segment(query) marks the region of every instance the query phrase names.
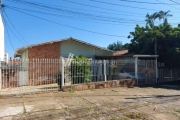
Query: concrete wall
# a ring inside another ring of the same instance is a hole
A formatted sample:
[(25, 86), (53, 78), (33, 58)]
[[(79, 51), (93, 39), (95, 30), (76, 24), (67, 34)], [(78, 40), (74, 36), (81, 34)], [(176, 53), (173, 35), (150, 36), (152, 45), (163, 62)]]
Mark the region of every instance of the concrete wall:
[(22, 53), (21, 58), (22, 59), (28, 59), (28, 50), (26, 50)]
[(73, 41), (62, 41), (60, 45), (60, 55), (64, 57), (68, 57), (69, 53), (72, 53), (77, 56), (81, 55), (85, 56), (89, 58), (93, 58), (94, 55), (103, 56), (113, 55), (111, 54), (113, 53), (109, 52), (95, 48), (95, 47), (90, 46), (80, 43)]

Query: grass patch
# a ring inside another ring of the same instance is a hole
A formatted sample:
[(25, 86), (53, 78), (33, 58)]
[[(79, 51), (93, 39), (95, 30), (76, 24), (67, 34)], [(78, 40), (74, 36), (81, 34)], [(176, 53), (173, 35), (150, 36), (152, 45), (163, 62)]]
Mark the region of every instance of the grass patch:
[(0, 94), (0, 99), (3, 98), (3, 95)]
[(127, 109), (121, 108), (119, 108), (118, 111), (123, 113), (127, 111)]
[(118, 92), (119, 91), (113, 90), (110, 91), (114, 92)]
[(118, 120), (118, 118), (114, 116), (113, 117), (112, 115), (111, 120)]
[(48, 117), (52, 117), (52, 114), (49, 114)]
[(36, 100), (29, 100), (29, 102), (34, 102)]
[(71, 88), (69, 91), (70, 93), (74, 93), (75, 91), (76, 90)]
[(123, 115), (131, 119), (145, 120), (148, 120), (148, 115), (143, 113), (131, 112), (127, 113), (124, 113)]
[(122, 117), (117, 120), (128, 120), (128, 118)]
[(173, 111), (171, 113), (176, 116), (177, 116), (177, 112)]
[(91, 111), (92, 107), (90, 106), (88, 106), (86, 107), (87, 111)]
[(174, 111), (178, 113), (180, 113), (180, 109), (175, 109)]

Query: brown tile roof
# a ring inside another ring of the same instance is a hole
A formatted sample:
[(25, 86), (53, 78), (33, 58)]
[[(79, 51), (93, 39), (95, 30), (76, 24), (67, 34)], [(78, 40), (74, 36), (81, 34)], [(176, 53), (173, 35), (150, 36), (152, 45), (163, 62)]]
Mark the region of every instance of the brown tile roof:
[(120, 50), (122, 51), (117, 51), (113, 53), (113, 56), (120, 56), (128, 53), (128, 50)]

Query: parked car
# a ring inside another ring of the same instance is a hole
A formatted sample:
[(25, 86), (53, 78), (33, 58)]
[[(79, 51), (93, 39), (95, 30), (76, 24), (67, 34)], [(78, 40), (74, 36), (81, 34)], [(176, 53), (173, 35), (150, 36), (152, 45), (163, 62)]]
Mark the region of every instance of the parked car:
[[(118, 73), (118, 78), (121, 79), (134, 79), (135, 77), (135, 72), (127, 72), (122, 68), (121, 70), (120, 68), (120, 73)], [(144, 79), (143, 73), (138, 73), (138, 79)]]
[(122, 70), (121, 68), (120, 73), (118, 73), (118, 78), (121, 79), (131, 79), (135, 78), (135, 73), (127, 73), (123, 68)]

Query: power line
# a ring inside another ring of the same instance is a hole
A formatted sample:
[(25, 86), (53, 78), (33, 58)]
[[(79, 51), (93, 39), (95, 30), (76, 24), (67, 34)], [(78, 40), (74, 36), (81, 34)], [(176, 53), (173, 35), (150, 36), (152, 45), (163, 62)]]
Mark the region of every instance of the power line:
[[(180, 10), (180, 9), (176, 8), (177, 7), (171, 6), (166, 4), (166, 5), (175, 9)], [(161, 0), (155, 0), (161, 3), (164, 3), (160, 1)]]
[[(84, 19), (88, 18), (86, 19), (97, 20), (109, 22), (125, 23), (130, 23), (131, 25), (132, 21), (134, 22), (145, 23), (145, 21), (136, 21), (129, 19), (121, 19), (117, 18), (117, 20), (114, 18), (107, 17), (101, 16), (104, 18), (100, 18), (100, 16), (96, 16), (92, 15), (90, 16), (86, 16), (82, 18), (86, 18)], [(37, 11), (26, 9), (14, 7), (7, 6), (5, 7), (10, 7), (11, 8), (24, 10), (37, 13), (43, 14), (50, 15), (58, 17), (63, 17), (68, 18), (72, 19), (70, 18), (75, 19), (73, 18), (77, 19), (75, 18), (79, 19), (80, 18), (78, 17), (63, 15), (55, 14), (44, 12)], [(80, 15), (81, 18), (81, 15), (83, 16), (83, 14), (79, 14), (77, 15)], [(83, 19), (80, 19), (80, 21), (81, 20)], [(122, 22), (120, 21), (123, 20)]]
[[(86, 6), (100, 9), (109, 10), (118, 12), (118, 10), (109, 9), (95, 6), (84, 4), (72, 1), (67, 0), (63, 0), (63, 1), (75, 4)], [(116, 4), (110, 3), (104, 2), (105, 5), (106, 4), (112, 5), (112, 4), (116, 6), (119, 6)], [(139, 9), (143, 9), (148, 10), (159, 11), (154, 9), (153, 9), (139, 8)], [(138, 8), (139, 7), (127, 6), (128, 7), (133, 8), (137, 8), (138, 10)], [(172, 12), (175, 13), (180, 13), (180, 12)], [(104, 3), (100, 1), (99, 1), (99, 2)], [(94, 0), (92, 1), (96, 2)], [(90, 0), (90, 1), (91, 1), (92, 0)], [(123, 5), (122, 4), (122, 6), (123, 6)], [(141, 13), (141, 15), (142, 15), (142, 14)]]
[[(122, 15), (124, 14), (120, 14), (112, 12), (107, 12), (97, 11), (84, 9), (78, 8), (74, 8), (62, 6), (57, 5), (59, 6), (55, 5), (50, 4), (50, 5), (47, 6), (52, 6), (60, 8), (66, 8), (71, 9), (84, 11), (93, 12), (106, 14), (117, 15)], [(126, 14), (123, 15), (127, 15), (127, 13), (132, 14), (130, 15), (133, 16), (144, 16), (144, 14), (141, 14), (133, 12), (122, 11), (119, 11), (117, 12), (126, 13)], [(13, 3), (24, 4), (21, 2), (26, 2), (24, 1), (20, 0), (22, 1), (12, 0), (6, 0), (8, 1), (15, 2)], [(39, 4), (43, 5), (41, 4), (45, 5), (45, 4), (37, 2), (33, 2)], [(132, 15), (135, 14), (137, 15)]]
[[(135, 8), (140, 9), (153, 10), (154, 12), (154, 9), (150, 9), (137, 7), (130, 6), (122, 5), (111, 3), (105, 2), (94, 0), (89, 0), (91, 1), (99, 3), (107, 4), (111, 5), (124, 7)], [(68, 0), (64, 0), (62, 1), (67, 1), (68, 2), (77, 4), (91, 7), (95, 7), (96, 8), (95, 6), (88, 5), (80, 3), (74, 2)], [(103, 7), (103, 9), (104, 9), (104, 8)], [(107, 8), (107, 10), (108, 10), (108, 9)]]
[(28, 13), (18, 10), (12, 8), (8, 8), (14, 10), (27, 15), (37, 18), (42, 20), (56, 24), (62, 26), (74, 29), (82, 31), (91, 33), (104, 35), (107, 36), (121, 37), (125, 37), (127, 36), (122, 36), (110, 34), (103, 33), (92, 31), (79, 28), (67, 25), (63, 24), (62, 24), (48, 20), (34, 15)]
[(180, 5), (180, 3), (177, 2), (172, 0), (168, 0), (170, 1), (179, 5)]
[(20, 33), (13, 24), (7, 15), (5, 11), (4, 12), (4, 13), (10, 23), (19, 35), (23, 40), (24, 40), (25, 44), (29, 44), (28, 43)]
[[(16, 38), (17, 39), (18, 39), (22, 44), (27, 45), (23, 43), (16, 35), (12, 30), (6, 21), (6, 24), (7, 28), (11, 29), (10, 30)], [(5, 22), (5, 18), (3, 14), (4, 20)]]
[[(46, 8), (47, 10), (47, 8), (53, 10), (60, 11), (61, 12), (65, 12), (70, 14), (74, 14), (87, 16), (91, 16), (101, 18), (99, 17), (103, 18), (101, 17), (106, 18), (110, 18), (112, 21), (112, 19), (125, 20), (127, 21), (128, 20), (132, 22), (133, 21), (139, 22), (133, 19), (129, 19), (131, 20), (127, 19), (122, 18), (124, 19), (121, 18), (117, 18), (109, 16), (97, 15), (89, 14), (81, 12), (77, 12), (69, 10), (65, 10), (60, 8), (56, 8), (50, 7), (48, 4), (47, 6), (43, 5), (35, 4), (36, 3), (32, 4), (37, 7), (39, 7)], [(31, 4), (32, 5), (31, 3), (27, 3), (27, 4)], [(140, 21), (143, 22), (145, 21)]]
[(141, 2), (143, 1), (139, 2), (141, 1), (129, 0), (120, 0), (118, 1), (131, 2), (138, 3), (147, 4), (160, 5), (158, 4), (169, 5), (175, 5), (177, 4), (165, 3), (160, 3), (148, 2)]
[[(26, 5), (30, 5), (32, 8), (32, 6), (40, 8), (39, 7), (42, 9), (46, 9), (55, 11), (53, 10), (57, 11), (66, 12), (73, 14), (71, 13), (80, 14), (90, 15), (90, 14), (79, 12), (69, 10), (63, 9), (62, 10), (61, 6), (53, 5), (49, 5), (48, 3), (48, 5), (41, 3), (37, 2), (39, 3), (35, 2), (24, 1), (20, 0), (22, 1), (12, 0), (8, 0), (6, 1), (11, 1), (17, 3)], [(125, 13), (127, 13), (125, 14), (120, 14), (118, 15), (126, 15), (128, 12), (129, 13), (131, 13), (131, 16), (138, 16), (133, 14), (137, 14), (139, 13), (134, 13), (123, 11), (119, 11)], [(59, 8), (57, 8), (51, 7), (49, 6), (55, 6)], [(94, 6), (90, 6), (92, 7), (99, 8), (95, 6)], [(97, 16), (100, 17), (107, 17), (105, 16)], [(84, 4), (79, 4), (82, 5), (86, 5)], [(99, 11), (95, 11), (98, 12), (99, 14)], [(138, 17), (140, 16), (139, 14)], [(143, 16), (145, 16), (144, 14)], [(117, 19), (116, 17), (115, 19)]]
[[(126, 7), (139, 9), (152, 10), (154, 11), (156, 9), (151, 9), (138, 7), (129, 6), (116, 4), (112, 3), (104, 2), (96, 0), (89, 0), (91, 1), (99, 3), (107, 4), (115, 6), (119, 6)], [(68, 0), (64, 0), (66, 1)]]
[(11, 46), (13, 49), (14, 50), (15, 50), (10, 37), (9, 33), (7, 28), (5, 19), (2, 17), (2, 19), (3, 19), (6, 30), (8, 36)]

